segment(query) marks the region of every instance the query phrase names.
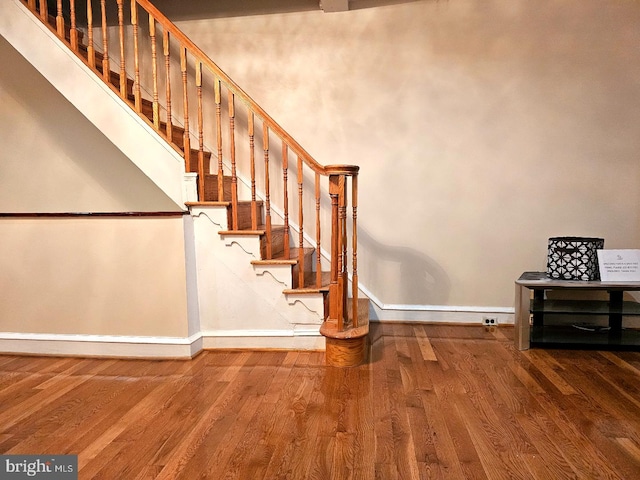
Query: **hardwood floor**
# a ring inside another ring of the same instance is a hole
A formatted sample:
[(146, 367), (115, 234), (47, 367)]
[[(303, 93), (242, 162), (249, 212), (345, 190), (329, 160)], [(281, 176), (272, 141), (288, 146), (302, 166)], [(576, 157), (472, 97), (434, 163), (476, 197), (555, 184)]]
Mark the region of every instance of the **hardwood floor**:
[(350, 369), (324, 367), (322, 352), (237, 351), (205, 352), (192, 361), (113, 360), (0, 356), (0, 454), (79, 454), (80, 479), (347, 479), (506, 478), (539, 479), (585, 478), (629, 479), (640, 478), (640, 353), (551, 350), (515, 351), (512, 340), (513, 328), (503, 327), (489, 331), (481, 327), (371, 324), (371, 362), (367, 365)]

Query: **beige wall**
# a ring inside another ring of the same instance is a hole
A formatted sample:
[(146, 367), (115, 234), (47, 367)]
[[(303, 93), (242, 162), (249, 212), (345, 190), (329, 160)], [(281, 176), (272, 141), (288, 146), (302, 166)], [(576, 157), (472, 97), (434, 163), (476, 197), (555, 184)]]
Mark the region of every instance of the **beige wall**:
[[(171, 337), (184, 337), (195, 332), (189, 331), (183, 218), (0, 218), (0, 331), (25, 333)], [(86, 212), (175, 211), (180, 209), (100, 132), (49, 84), (4, 38), (0, 37), (0, 153), (0, 212)]]
[(27, 333), (187, 337), (188, 333), (183, 218), (104, 218), (0, 219), (0, 331)]
[(0, 182), (0, 211), (4, 212), (175, 211), (179, 208), (99, 131), (42, 77), (4, 38), (0, 36), (0, 58), (4, 67), (0, 71)]
[(640, 3), (629, 0), (492, 0), (450, 0), (446, 2), (420, 1), (328, 14), (310, 11), (188, 21), (177, 24), (322, 163), (358, 163), (361, 167), (359, 219), (360, 225), (359, 280), (383, 303), (473, 306), (513, 306), (513, 280), (524, 270), (545, 270), (547, 238), (559, 235), (595, 235), (604, 237), (608, 248), (640, 248), (639, 218), (640, 166), (638, 162), (640, 113)]

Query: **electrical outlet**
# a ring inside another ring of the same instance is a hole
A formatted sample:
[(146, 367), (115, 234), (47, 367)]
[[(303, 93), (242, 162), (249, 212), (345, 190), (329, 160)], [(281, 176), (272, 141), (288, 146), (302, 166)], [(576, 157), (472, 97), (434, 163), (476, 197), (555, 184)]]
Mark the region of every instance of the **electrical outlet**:
[(498, 321), (497, 317), (493, 316), (484, 316), (483, 319), (483, 325), (486, 326), (496, 326), (498, 325)]

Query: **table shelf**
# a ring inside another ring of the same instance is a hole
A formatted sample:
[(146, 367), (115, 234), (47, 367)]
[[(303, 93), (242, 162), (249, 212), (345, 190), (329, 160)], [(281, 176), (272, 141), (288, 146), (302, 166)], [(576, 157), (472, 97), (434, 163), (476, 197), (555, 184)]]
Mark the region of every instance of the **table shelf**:
[(624, 316), (640, 316), (640, 302), (624, 301), (621, 306), (617, 305), (612, 305), (611, 302), (603, 300), (566, 300), (550, 299), (538, 300), (532, 299), (530, 303), (530, 313), (536, 313), (566, 315), (586, 315), (590, 316), (597, 315), (605, 315), (616, 314)]
[[(631, 301), (623, 301), (624, 291), (640, 291), (640, 282), (614, 282), (563, 280), (549, 278), (545, 272), (526, 272), (516, 281), (515, 312), (515, 344), (518, 349), (525, 350), (531, 346), (550, 348), (578, 348), (612, 350), (631, 350), (640, 351), (640, 329), (628, 328), (635, 323), (623, 320), (640, 316), (640, 303)], [(549, 297), (545, 294), (547, 290), (572, 291), (608, 292), (609, 300), (563, 300)], [(603, 326), (603, 319), (595, 319), (599, 316), (603, 317), (607, 330), (591, 331), (579, 329), (570, 324), (572, 315), (576, 320), (573, 325), (584, 323)], [(549, 324), (550, 317), (556, 324)]]
[(640, 330), (636, 329), (625, 329), (614, 331), (610, 330), (590, 331), (581, 330), (576, 328), (571, 325), (544, 325), (544, 326), (531, 326), (530, 347), (539, 348), (595, 349), (602, 350), (629, 350), (633, 351), (638, 350), (640, 343)]

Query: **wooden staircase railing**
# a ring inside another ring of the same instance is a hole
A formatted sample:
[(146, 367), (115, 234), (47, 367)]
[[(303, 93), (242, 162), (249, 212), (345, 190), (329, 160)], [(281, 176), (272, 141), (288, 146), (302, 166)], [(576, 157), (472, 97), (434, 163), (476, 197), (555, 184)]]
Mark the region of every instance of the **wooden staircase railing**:
[[(305, 276), (305, 255), (297, 253), (297, 287), (323, 288), (322, 245), (330, 244), (330, 283), (328, 287), (329, 306), (321, 332), (334, 338), (353, 338), (363, 326), (359, 324), (357, 257), (357, 180), (359, 167), (351, 165), (322, 166), (202, 51), (148, 0), (22, 0), (31, 10), (124, 100), (184, 157), (186, 171), (197, 173), (198, 203), (224, 202), (230, 205), (230, 229), (238, 230), (239, 188), (245, 188), (245, 196), (250, 197), (251, 231), (263, 231), (266, 238), (265, 260), (274, 258), (274, 225), (278, 216), (284, 224), (284, 252), (276, 254), (285, 259), (291, 259), (291, 243), (302, 253), (307, 245), (316, 249), (315, 274), (310, 286)], [(331, 212), (331, 226), (329, 234), (324, 227), (328, 207)], [(256, 159), (256, 143), (261, 144), (263, 161)], [(258, 208), (259, 197), (263, 198), (264, 220)], [(297, 231), (297, 238), (290, 238), (290, 228)], [(322, 178), (329, 179), (323, 194)], [(348, 301), (349, 289), (354, 299)]]

